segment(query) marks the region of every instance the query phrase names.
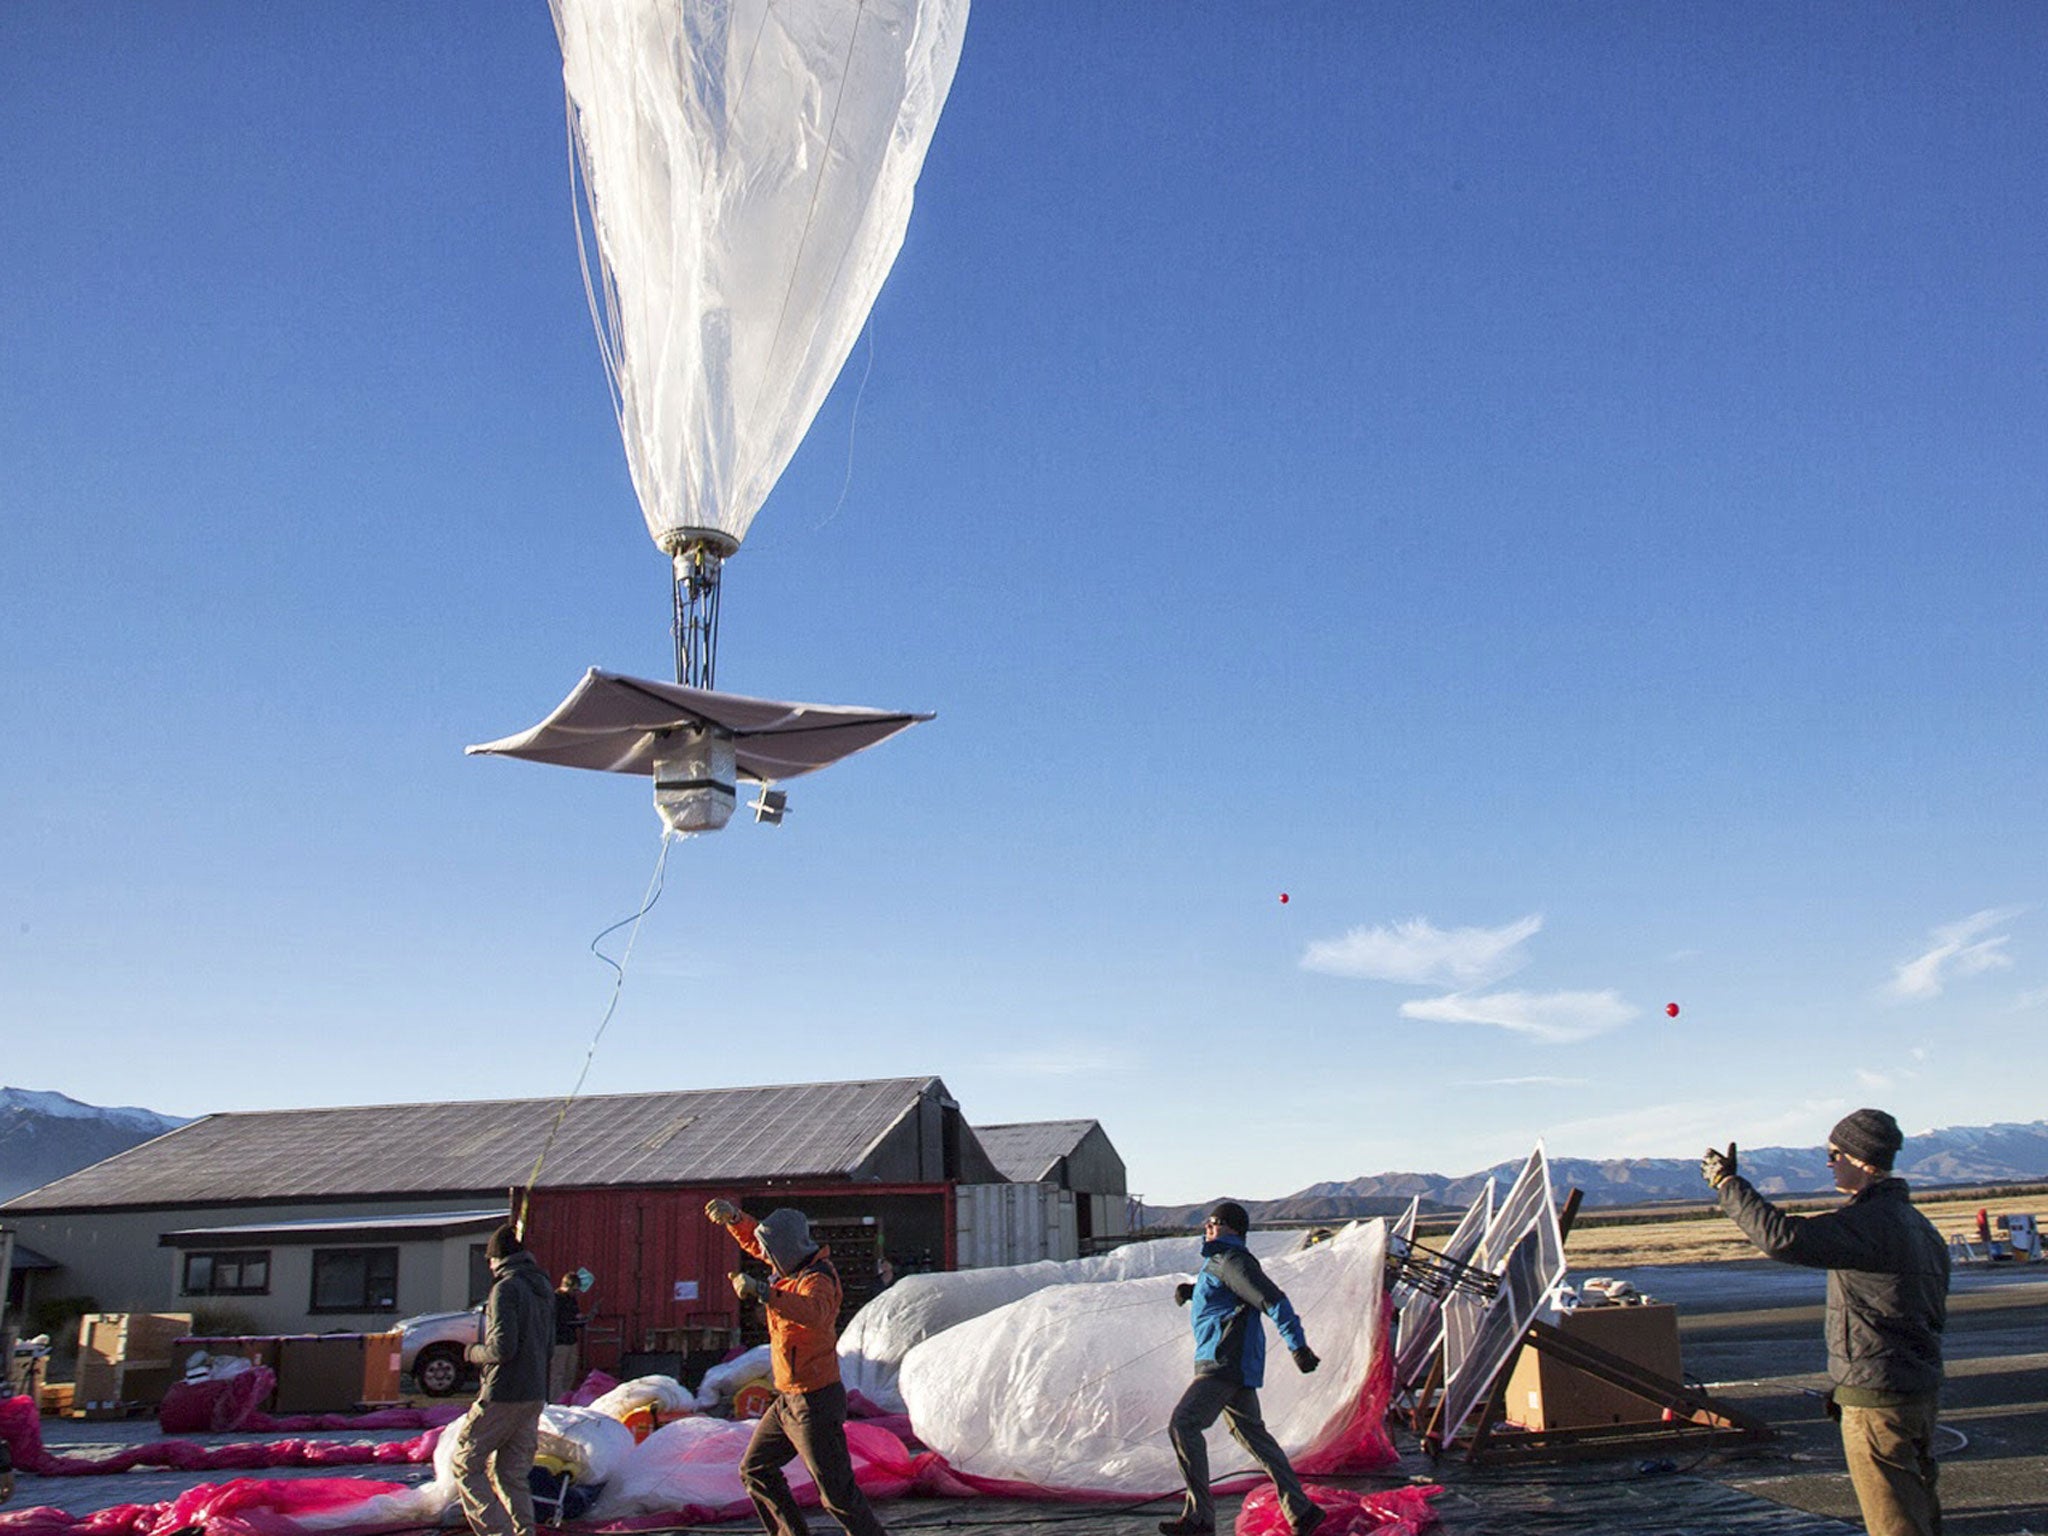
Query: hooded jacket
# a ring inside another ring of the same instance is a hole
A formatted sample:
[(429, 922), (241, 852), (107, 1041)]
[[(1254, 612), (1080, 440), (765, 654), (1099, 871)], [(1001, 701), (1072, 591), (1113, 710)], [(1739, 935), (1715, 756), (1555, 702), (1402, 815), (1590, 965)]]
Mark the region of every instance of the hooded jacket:
[(1720, 1205), (1766, 1257), (1828, 1271), (1825, 1327), (1829, 1366), (1837, 1402), (1860, 1407), (1890, 1406), (1936, 1397), (1943, 1376), (1941, 1342), (1950, 1272), (1947, 1245), (1930, 1222), (1912, 1206), (1906, 1182), (1888, 1177), (1866, 1187), (1838, 1209), (1805, 1218), (1784, 1213), (1738, 1174), (1719, 1186)]
[(763, 1242), (762, 1225), (743, 1215), (727, 1229), (745, 1251), (771, 1265), (771, 1289), (765, 1301), (774, 1383), (778, 1391), (806, 1393), (841, 1382), (835, 1330), (843, 1296), (842, 1285), (825, 1247), (793, 1252), (779, 1244), (774, 1252)]
[(470, 1351), (470, 1359), (484, 1368), (477, 1402), (537, 1403), (546, 1401), (554, 1325), (553, 1291), (547, 1276), (529, 1251), (521, 1249), (492, 1262), (494, 1282), (487, 1301), (484, 1340)]
[(1270, 1280), (1242, 1237), (1227, 1231), (1201, 1245), (1205, 1263), (1196, 1279), (1190, 1309), (1195, 1342), (1195, 1367), (1197, 1376), (1222, 1375), (1254, 1390), (1264, 1384), (1265, 1336), (1259, 1313), (1271, 1316), (1290, 1351), (1307, 1345), (1304, 1326), (1285, 1294)]

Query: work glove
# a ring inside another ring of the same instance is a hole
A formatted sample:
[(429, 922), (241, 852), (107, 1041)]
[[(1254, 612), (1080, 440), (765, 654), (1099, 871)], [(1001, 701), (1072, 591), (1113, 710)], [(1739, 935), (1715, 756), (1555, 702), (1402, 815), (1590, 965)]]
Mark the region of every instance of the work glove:
[(733, 1225), (739, 1218), (741, 1213), (733, 1203), (721, 1198), (717, 1198), (707, 1202), (704, 1213), (713, 1222), (727, 1226)]
[(469, 1363), (478, 1365), (491, 1364), (488, 1347), (481, 1343), (465, 1346), (465, 1357)]
[(1194, 1291), (1194, 1285), (1189, 1282), (1182, 1282), (1176, 1285), (1174, 1293), (1177, 1306), (1187, 1306), (1192, 1298)]
[(1310, 1347), (1305, 1344), (1292, 1350), (1292, 1357), (1298, 1369), (1305, 1374), (1314, 1372), (1320, 1366), (1320, 1360)]
[(742, 1272), (734, 1272), (729, 1277), (735, 1295), (743, 1301), (751, 1299), (765, 1302), (770, 1293), (771, 1288), (768, 1282), (756, 1276)]
[(1736, 1144), (1731, 1141), (1725, 1153), (1711, 1148), (1706, 1151), (1701, 1161), (1701, 1175), (1711, 1188), (1717, 1189), (1730, 1178), (1736, 1176), (1738, 1167)]

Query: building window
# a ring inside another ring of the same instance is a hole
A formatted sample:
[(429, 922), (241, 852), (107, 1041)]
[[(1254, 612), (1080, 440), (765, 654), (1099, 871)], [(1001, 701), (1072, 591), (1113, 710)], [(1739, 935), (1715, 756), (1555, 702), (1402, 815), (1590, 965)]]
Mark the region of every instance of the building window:
[(473, 1307), (486, 1301), (493, 1283), (493, 1278), (485, 1244), (471, 1244), (468, 1251), (468, 1286), (467, 1305)]
[(397, 1304), (398, 1249), (384, 1248), (315, 1250), (312, 1257), (312, 1293), (310, 1311), (316, 1313), (396, 1312)]
[(184, 1256), (182, 1293), (189, 1296), (236, 1296), (269, 1294), (269, 1251), (229, 1251), (225, 1252), (187, 1252)]

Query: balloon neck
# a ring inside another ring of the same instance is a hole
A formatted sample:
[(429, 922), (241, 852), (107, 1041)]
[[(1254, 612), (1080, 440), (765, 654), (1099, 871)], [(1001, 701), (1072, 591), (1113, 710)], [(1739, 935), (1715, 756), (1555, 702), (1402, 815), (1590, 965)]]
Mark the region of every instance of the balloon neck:
[(676, 680), (681, 685), (709, 690), (714, 688), (721, 576), (724, 560), (737, 551), (738, 541), (715, 529), (674, 529), (663, 536), (659, 544), (672, 560)]

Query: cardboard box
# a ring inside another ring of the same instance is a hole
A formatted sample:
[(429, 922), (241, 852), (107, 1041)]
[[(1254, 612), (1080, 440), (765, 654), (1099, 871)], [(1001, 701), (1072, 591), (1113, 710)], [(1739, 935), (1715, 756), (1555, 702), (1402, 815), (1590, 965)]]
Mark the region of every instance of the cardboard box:
[(182, 1374), (182, 1362), (175, 1358), (175, 1341), (191, 1332), (191, 1314), (104, 1313), (82, 1315), (73, 1407), (73, 1413), (113, 1413), (130, 1404), (157, 1406), (173, 1381)]
[(345, 1412), (363, 1406), (398, 1403), (402, 1334), (392, 1332), (373, 1334), (339, 1334), (287, 1337), (278, 1340), (276, 1406), (279, 1413)]
[[(1527, 1430), (1546, 1430), (1661, 1422), (1660, 1406), (1529, 1348), (1518, 1359), (1503, 1405), (1506, 1418)], [(1628, 1306), (1583, 1307), (1565, 1316), (1557, 1326), (1570, 1337), (1675, 1382), (1683, 1377), (1675, 1306), (1653, 1303)]]

